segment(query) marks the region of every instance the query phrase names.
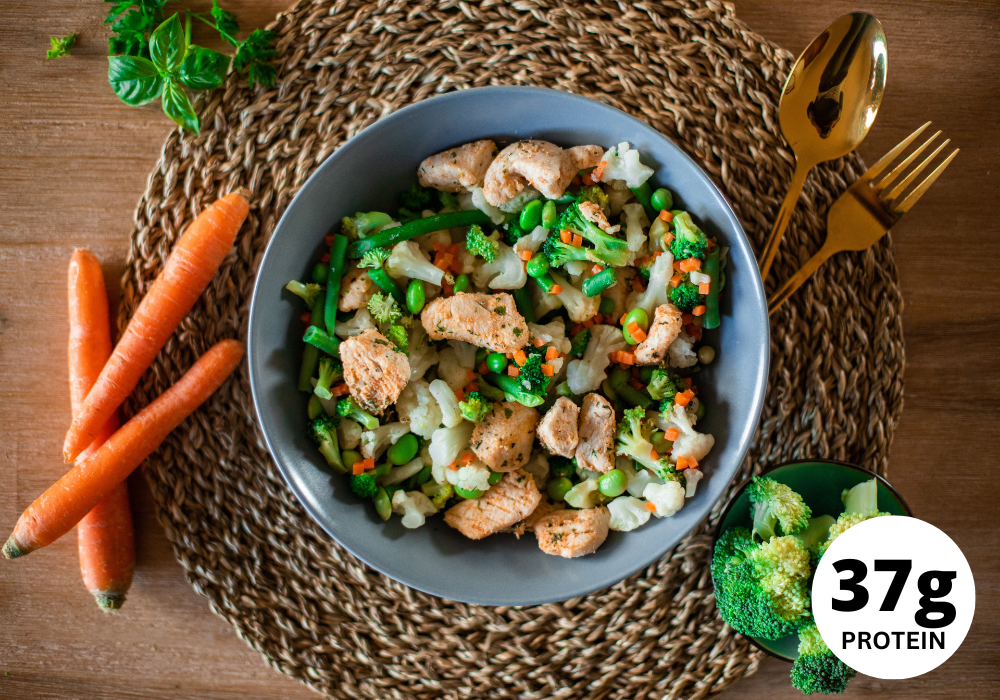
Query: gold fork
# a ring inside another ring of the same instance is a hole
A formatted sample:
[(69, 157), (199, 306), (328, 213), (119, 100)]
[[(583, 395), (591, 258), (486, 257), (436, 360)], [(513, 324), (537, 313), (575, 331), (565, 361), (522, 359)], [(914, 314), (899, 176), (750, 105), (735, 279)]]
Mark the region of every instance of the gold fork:
[(873, 245), (912, 207), (937, 179), (959, 151), (955, 149), (918, 185), (903, 198), (904, 192), (951, 140), (946, 138), (929, 156), (913, 169), (893, 189), (888, 189), (910, 166), (913, 162), (942, 132), (938, 131), (897, 165), (890, 173), (876, 183), (876, 179), (932, 122), (927, 122), (890, 151), (871, 167), (843, 194), (831, 205), (827, 219), (827, 238), (821, 249), (772, 295), (768, 302), (769, 314), (773, 314), (824, 262), (837, 253), (845, 251), (862, 251)]

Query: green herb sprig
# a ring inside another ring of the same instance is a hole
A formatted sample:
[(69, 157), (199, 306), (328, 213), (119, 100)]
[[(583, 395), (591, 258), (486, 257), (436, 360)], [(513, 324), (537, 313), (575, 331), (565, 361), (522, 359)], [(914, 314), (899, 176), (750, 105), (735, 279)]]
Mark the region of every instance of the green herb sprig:
[(46, 53), (46, 60), (54, 59), (70, 55), (70, 49), (76, 44), (76, 33), (63, 37), (50, 37), (51, 48)]

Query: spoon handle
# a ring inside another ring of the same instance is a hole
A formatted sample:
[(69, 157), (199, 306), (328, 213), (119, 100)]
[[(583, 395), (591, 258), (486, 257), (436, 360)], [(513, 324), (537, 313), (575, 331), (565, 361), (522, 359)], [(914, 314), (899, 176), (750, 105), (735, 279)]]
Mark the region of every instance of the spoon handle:
[(772, 314), (806, 282), (831, 256), (839, 252), (825, 245), (813, 256), (790, 278), (776, 291), (768, 301), (768, 315)]
[(813, 165), (808, 165), (797, 159), (795, 168), (787, 192), (759, 261), (759, 266), (762, 282), (766, 281), (774, 259), (779, 248), (785, 231), (795, 208), (807, 175)]

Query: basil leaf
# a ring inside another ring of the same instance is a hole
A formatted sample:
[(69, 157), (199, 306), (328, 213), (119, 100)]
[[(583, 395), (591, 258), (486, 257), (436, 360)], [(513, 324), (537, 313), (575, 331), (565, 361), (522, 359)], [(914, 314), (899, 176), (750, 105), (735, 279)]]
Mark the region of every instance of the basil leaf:
[(182, 86), (174, 80), (168, 80), (163, 84), (162, 105), (164, 113), (178, 125), (194, 133), (198, 133), (199, 129), (198, 118), (189, 99)]
[(132, 56), (109, 56), (109, 63), (108, 80), (115, 94), (125, 103), (134, 106), (145, 105), (159, 96), (163, 87), (163, 81), (151, 60), (140, 57)]
[(179, 79), (187, 87), (194, 90), (210, 90), (220, 87), (224, 80), (229, 67), (230, 59), (227, 55), (208, 49), (192, 45), (180, 68)]
[(153, 63), (162, 74), (168, 75), (174, 73), (180, 68), (187, 49), (185, 33), (180, 21), (178, 14), (174, 14), (153, 31), (150, 37), (150, 55)]

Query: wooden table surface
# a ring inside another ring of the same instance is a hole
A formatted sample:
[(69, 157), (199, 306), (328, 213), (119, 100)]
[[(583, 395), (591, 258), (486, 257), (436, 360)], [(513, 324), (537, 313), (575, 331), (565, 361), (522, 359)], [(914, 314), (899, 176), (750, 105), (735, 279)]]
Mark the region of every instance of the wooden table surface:
[[(966, 642), (944, 666), (918, 679), (892, 682), (858, 677), (847, 692), (850, 697), (913, 698), (987, 697), (1000, 695), (1000, 634), (998, 527), (1000, 381), (996, 345), (1000, 332), (1000, 297), (997, 169), (1000, 164), (1000, 6), (995, 2), (736, 1), (738, 15), (763, 35), (797, 53), (834, 18), (860, 6), (882, 19), (889, 45), (888, 86), (878, 121), (860, 151), (869, 163), (929, 118), (963, 150), (952, 166), (893, 233), (905, 302), (906, 407), (893, 444), (890, 477), (919, 516), (946, 530), (965, 551), (977, 581), (977, 614)], [(106, 83), (105, 5), (97, 0), (5, 0), (0, 38), (0, 388), (0, 525), (9, 529), (23, 509), (64, 470), (59, 451), (70, 414), (66, 374), (66, 268), (72, 249), (87, 246), (103, 260), (113, 296), (127, 248), (133, 210), (170, 126), (157, 107), (133, 108), (119, 104)], [(80, 582), (74, 535), (26, 559), (0, 565), (0, 698), (313, 698), (313, 691), (271, 670), (189, 586), (154, 516), (149, 492), (141, 476), (130, 478), (139, 554), (135, 582), (120, 615), (102, 615)], [(801, 698), (788, 682), (788, 664), (768, 658), (757, 673), (725, 693), (726, 698)], [(245, 28), (264, 26), (288, 0), (227, 0)], [(80, 38), (71, 58), (44, 62), (49, 36), (77, 31)]]

